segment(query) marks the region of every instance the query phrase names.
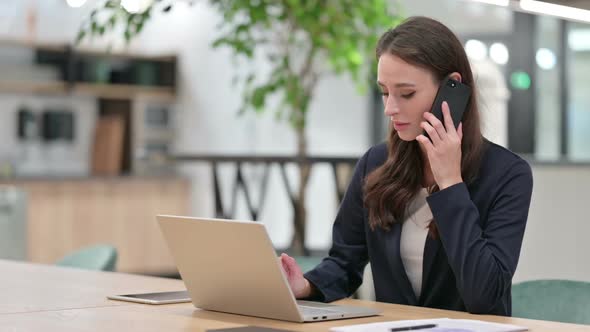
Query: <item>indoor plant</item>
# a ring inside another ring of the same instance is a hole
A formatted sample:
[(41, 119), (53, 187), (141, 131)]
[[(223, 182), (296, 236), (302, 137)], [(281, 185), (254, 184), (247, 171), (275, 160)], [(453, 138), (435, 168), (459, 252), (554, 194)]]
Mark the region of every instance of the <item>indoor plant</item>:
[[(269, 106), (267, 102), (270, 95), (278, 95), (280, 100), (276, 113), (277, 118), (289, 121), (297, 136), (297, 162), (299, 166), (299, 184), (294, 213), (295, 231), (292, 246), (298, 253), (304, 251), (306, 214), (305, 207), (306, 189), (310, 173), (310, 164), (306, 161), (308, 142), (306, 136), (306, 128), (309, 106), (318, 82), (323, 75), (330, 73), (342, 74), (347, 73), (356, 82), (360, 92), (365, 91), (374, 67), (374, 48), (380, 34), (401, 21), (401, 15), (393, 13), (389, 7), (391, 0), (210, 0), (209, 4), (224, 17), (220, 25), (220, 34), (213, 42), (212, 47), (228, 47), (236, 57), (252, 60), (257, 52), (263, 52), (271, 65), (270, 75), (258, 78), (253, 67), (250, 73), (237, 79), (243, 83), (243, 102), (240, 112), (251, 110), (263, 113)], [(96, 36), (111, 32), (117, 27), (122, 27), (124, 38), (128, 41), (141, 32), (145, 24), (158, 12), (169, 12), (178, 1), (142, 0), (145, 5), (132, 13), (117, 0), (109, 0), (92, 12), (78, 33), (78, 41), (88, 36)]]

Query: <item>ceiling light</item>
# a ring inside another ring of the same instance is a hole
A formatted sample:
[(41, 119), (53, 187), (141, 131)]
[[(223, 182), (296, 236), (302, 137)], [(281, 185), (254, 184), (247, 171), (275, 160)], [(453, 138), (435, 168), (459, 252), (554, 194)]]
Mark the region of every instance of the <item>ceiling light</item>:
[(86, 3), (86, 0), (66, 0), (66, 2), (70, 7), (74, 8), (78, 8), (82, 6)]
[(554, 52), (546, 48), (540, 48), (536, 53), (536, 62), (538, 66), (542, 69), (546, 70), (550, 70), (554, 68), (556, 64), (557, 60), (555, 55)]
[(466, 42), (465, 46), (465, 50), (468, 56), (473, 59), (476, 60), (480, 60), (478, 61), (484, 60), (487, 56), (487, 48), (485, 44), (479, 40), (471, 39)]
[(127, 12), (132, 13), (141, 13), (145, 11), (153, 2), (153, 0), (121, 0), (121, 5)]
[(507, 7), (509, 4), (510, 0), (471, 0), (473, 1), (482, 3), (495, 5)]
[(508, 49), (505, 45), (505, 44), (497, 42), (491, 45), (489, 50), (490, 58), (495, 62), (501, 65), (505, 65), (508, 62), (509, 58), (509, 53)]

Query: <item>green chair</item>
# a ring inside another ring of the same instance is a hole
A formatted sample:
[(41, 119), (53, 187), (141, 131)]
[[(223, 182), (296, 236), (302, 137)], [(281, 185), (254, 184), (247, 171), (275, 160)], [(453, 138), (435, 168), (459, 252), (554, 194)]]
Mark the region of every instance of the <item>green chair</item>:
[(568, 323), (585, 324), (590, 324), (590, 283), (588, 282), (561, 280), (536, 280), (519, 283), (512, 286), (512, 315), (516, 317), (555, 321)]
[(98, 245), (94, 246), (88, 247), (79, 250), (64, 257), (55, 264), (59, 266), (80, 268), (81, 269), (104, 271), (115, 271), (117, 259), (117, 250), (113, 246), (107, 245)]

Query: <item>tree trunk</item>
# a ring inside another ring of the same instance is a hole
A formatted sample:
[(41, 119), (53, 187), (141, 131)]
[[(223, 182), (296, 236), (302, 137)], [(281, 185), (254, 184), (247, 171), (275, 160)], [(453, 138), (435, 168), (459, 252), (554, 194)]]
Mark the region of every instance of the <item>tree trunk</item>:
[(295, 255), (302, 255), (309, 256), (309, 251), (305, 248), (306, 228), (306, 221), (307, 217), (305, 204), (306, 202), (306, 191), (311, 169), (311, 165), (307, 159), (307, 139), (305, 130), (306, 126), (306, 112), (319, 76), (313, 71), (313, 62), (316, 52), (316, 48), (312, 45), (307, 54), (304, 63), (298, 76), (303, 84), (304, 93), (300, 97), (294, 105), (295, 107), (292, 111), (300, 117), (296, 126), (297, 142), (297, 160), (299, 171), (299, 181), (298, 194), (295, 199), (294, 210), (294, 234), (291, 246)]
[(306, 190), (310, 174), (311, 166), (307, 161), (307, 141), (304, 128), (297, 129), (298, 150), (297, 151), (297, 160), (299, 172), (299, 181), (298, 194), (295, 199), (294, 222), (294, 233), (291, 245), (294, 255), (309, 255), (309, 253), (305, 246), (306, 218), (307, 217), (305, 204), (306, 202)]

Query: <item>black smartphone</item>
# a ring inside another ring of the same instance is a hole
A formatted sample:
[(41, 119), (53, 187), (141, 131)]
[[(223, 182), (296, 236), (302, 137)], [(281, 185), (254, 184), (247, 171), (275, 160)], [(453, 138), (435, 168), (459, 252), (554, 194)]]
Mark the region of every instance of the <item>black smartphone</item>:
[[(442, 111), (442, 104), (444, 100), (449, 104), (451, 116), (456, 129), (457, 128), (467, 107), (471, 93), (471, 88), (464, 84), (449, 77), (446, 77), (441, 83), (438, 91), (431, 108), (430, 112), (434, 115), (444, 124), (444, 119)], [(428, 137), (427, 133), (424, 134)]]

